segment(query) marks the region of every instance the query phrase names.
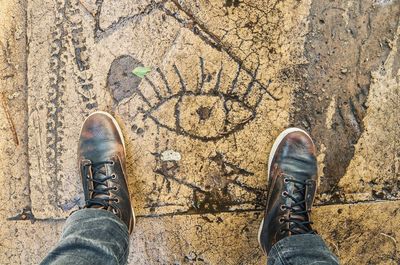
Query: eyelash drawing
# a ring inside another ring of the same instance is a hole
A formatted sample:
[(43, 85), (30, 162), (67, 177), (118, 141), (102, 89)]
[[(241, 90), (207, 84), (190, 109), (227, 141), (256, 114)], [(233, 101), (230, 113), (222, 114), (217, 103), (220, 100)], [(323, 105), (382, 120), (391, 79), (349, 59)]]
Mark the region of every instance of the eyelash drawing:
[[(165, 74), (158, 68), (155, 71), (161, 81), (162, 86), (157, 86), (150, 78), (146, 77), (143, 79), (154, 92), (155, 103), (142, 91), (144, 86), (139, 86), (136, 92), (141, 98), (147, 109), (143, 109), (144, 119), (150, 119), (160, 127), (176, 133), (176, 134), (185, 136), (205, 142), (210, 141), (216, 141), (241, 130), (256, 117), (258, 107), (265, 93), (275, 100), (278, 100), (267, 90), (270, 82), (266, 85), (261, 84), (256, 78), (258, 71), (258, 65), (254, 72), (249, 75), (238, 63), (236, 72), (229, 85), (221, 83), (221, 77), (224, 70), (222, 62), (218, 71), (214, 75), (206, 74), (204, 58), (199, 57), (199, 72), (200, 76), (194, 89), (188, 87), (187, 82), (182, 75), (176, 64), (173, 64), (173, 70), (174, 74), (177, 79), (179, 88), (174, 90)], [(196, 103), (199, 107), (188, 116), (181, 113), (188, 110), (185, 105), (191, 106)], [(163, 122), (163, 117), (169, 113), (174, 116), (174, 123), (169, 123)], [(215, 85), (209, 91), (205, 90), (205, 83), (215, 78)], [(244, 87), (239, 82), (240, 77), (250, 79)], [(209, 130), (210, 123), (214, 129)], [(207, 119), (211, 121), (207, 125)], [(159, 88), (164, 86), (164, 90)], [(193, 113), (196, 112), (198, 117)]]
[[(238, 207), (250, 209), (264, 205), (265, 190), (256, 185), (256, 174), (242, 166), (234, 159), (227, 157), (224, 150), (219, 150), (214, 153), (186, 153), (187, 149), (177, 150), (186, 158), (202, 160), (200, 172), (184, 172), (179, 170), (188, 162), (161, 160), (161, 154), (167, 150), (174, 150), (181, 139), (200, 141), (203, 147), (233, 135), (236, 141), (235, 134), (245, 129), (247, 125), (258, 117), (268, 103), (262, 99), (274, 101), (279, 100), (268, 91), (270, 82), (264, 85), (257, 79), (259, 68), (257, 64), (251, 73), (239, 64), (218, 54), (214, 56), (207, 54), (207, 61), (200, 56), (187, 57), (180, 55), (172, 57), (174, 61), (168, 61), (141, 78), (132, 74), (132, 68), (145, 65), (127, 54), (115, 59), (109, 71), (108, 84), (116, 104), (122, 102), (130, 107), (124, 108), (124, 116), (138, 124), (132, 127), (134, 137), (142, 137), (144, 131), (148, 130), (150, 145), (154, 142), (154, 149), (149, 149), (154, 157), (152, 170), (154, 177), (151, 190), (147, 195), (146, 206), (152, 213), (165, 214), (176, 209), (180, 211), (202, 213), (235, 211)], [(138, 134), (138, 127), (142, 127), (142, 134)], [(188, 175), (197, 174), (194, 180)]]

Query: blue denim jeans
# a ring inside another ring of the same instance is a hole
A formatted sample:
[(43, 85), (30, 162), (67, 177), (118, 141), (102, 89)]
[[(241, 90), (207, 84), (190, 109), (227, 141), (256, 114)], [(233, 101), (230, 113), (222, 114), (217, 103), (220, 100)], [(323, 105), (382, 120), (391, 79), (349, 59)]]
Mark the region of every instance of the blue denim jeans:
[(40, 264), (69, 265), (85, 265), (94, 264), (98, 265), (105, 264), (113, 265), (126, 264), (129, 252), (129, 235), (127, 226), (116, 216), (112, 213), (106, 210), (89, 208), (77, 211), (68, 218), (65, 224), (61, 238), (58, 244)]
[[(40, 264), (45, 265), (90, 265), (94, 264), (99, 265), (119, 265), (126, 264), (129, 252), (129, 235), (127, 227), (120, 219), (110, 212), (99, 209), (82, 209), (72, 214), (67, 220), (59, 243)], [(321, 238), (317, 235), (296, 235), (279, 240), (272, 248), (268, 256), (268, 265), (289, 265), (293, 264), (298, 265), (309, 264), (328, 265), (339, 264), (338, 260), (329, 250)]]
[(283, 239), (274, 244), (268, 256), (268, 265), (304, 265), (308, 264), (323, 265), (335, 265), (339, 264), (338, 258), (329, 250), (320, 236), (311, 234), (305, 234), (303, 235), (294, 235)]

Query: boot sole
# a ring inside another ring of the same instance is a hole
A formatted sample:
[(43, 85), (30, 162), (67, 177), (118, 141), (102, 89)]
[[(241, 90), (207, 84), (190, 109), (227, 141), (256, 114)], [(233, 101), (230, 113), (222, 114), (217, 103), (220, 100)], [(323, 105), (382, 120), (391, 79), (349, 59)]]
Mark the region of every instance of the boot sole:
[[(270, 175), (270, 170), (272, 162), (272, 161), (279, 146), (284, 138), (289, 134), (295, 132), (300, 132), (304, 133), (309, 137), (313, 144), (315, 144), (314, 143), (310, 135), (305, 131), (299, 128), (298, 128), (292, 127), (294, 128), (289, 128), (285, 130), (281, 133), (279, 135), (275, 141), (272, 147), (269, 157), (268, 164), (268, 168), (267, 183), (269, 183)], [(260, 225), (258, 233), (258, 241), (261, 249), (264, 251), (261, 244), (261, 234), (264, 222), (264, 218), (263, 218)]]
[[(124, 137), (122, 131), (118, 123), (114, 117), (110, 114), (106, 112), (102, 111), (96, 111), (92, 113), (83, 121), (81, 130), (82, 132), (83, 125), (89, 117), (90, 117), (95, 114), (101, 114), (106, 116), (110, 118), (117, 129), (119, 136), (121, 139), (123, 146), (123, 151), (125, 158), (126, 156), (125, 142)], [(132, 218), (128, 228), (129, 233), (130, 235), (132, 231), (135, 226), (136, 222), (135, 211), (134, 213), (134, 209), (131, 205), (132, 213)], [(129, 196), (130, 197), (129, 187), (127, 187)]]

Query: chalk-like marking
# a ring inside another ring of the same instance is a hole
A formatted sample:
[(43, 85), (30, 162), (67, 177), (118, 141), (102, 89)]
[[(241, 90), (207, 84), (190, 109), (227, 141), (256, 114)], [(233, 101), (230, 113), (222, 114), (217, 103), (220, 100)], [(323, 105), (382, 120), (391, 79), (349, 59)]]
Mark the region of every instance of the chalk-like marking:
[(181, 159), (182, 158), (180, 153), (176, 151), (172, 150), (166, 150), (161, 153), (161, 160), (164, 161), (180, 161)]

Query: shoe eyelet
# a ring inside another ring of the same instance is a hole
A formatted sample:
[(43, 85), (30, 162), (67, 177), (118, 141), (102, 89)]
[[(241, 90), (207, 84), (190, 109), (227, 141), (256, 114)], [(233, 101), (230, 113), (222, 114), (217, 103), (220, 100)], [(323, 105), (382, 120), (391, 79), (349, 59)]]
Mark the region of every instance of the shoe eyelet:
[(290, 181), (286, 178), (284, 178), (284, 183), (288, 184), (287, 183)]
[(119, 203), (119, 199), (117, 197), (115, 200), (116, 203)]
[(118, 190), (118, 187), (113, 187), (113, 190), (116, 191)]
[(287, 197), (288, 194), (287, 191), (283, 191), (282, 194), (283, 197)]
[(116, 163), (113, 161), (111, 161), (110, 165), (114, 165)]
[(284, 223), (284, 218), (282, 217), (280, 218), (279, 219), (279, 223), (282, 224)]
[(111, 176), (111, 179), (115, 180), (116, 178), (116, 174), (113, 173)]
[(284, 211), (288, 208), (284, 205), (281, 205), (280, 208), (281, 211)]
[(281, 236), (282, 235), (286, 232), (285, 231), (281, 229), (280, 232)]

